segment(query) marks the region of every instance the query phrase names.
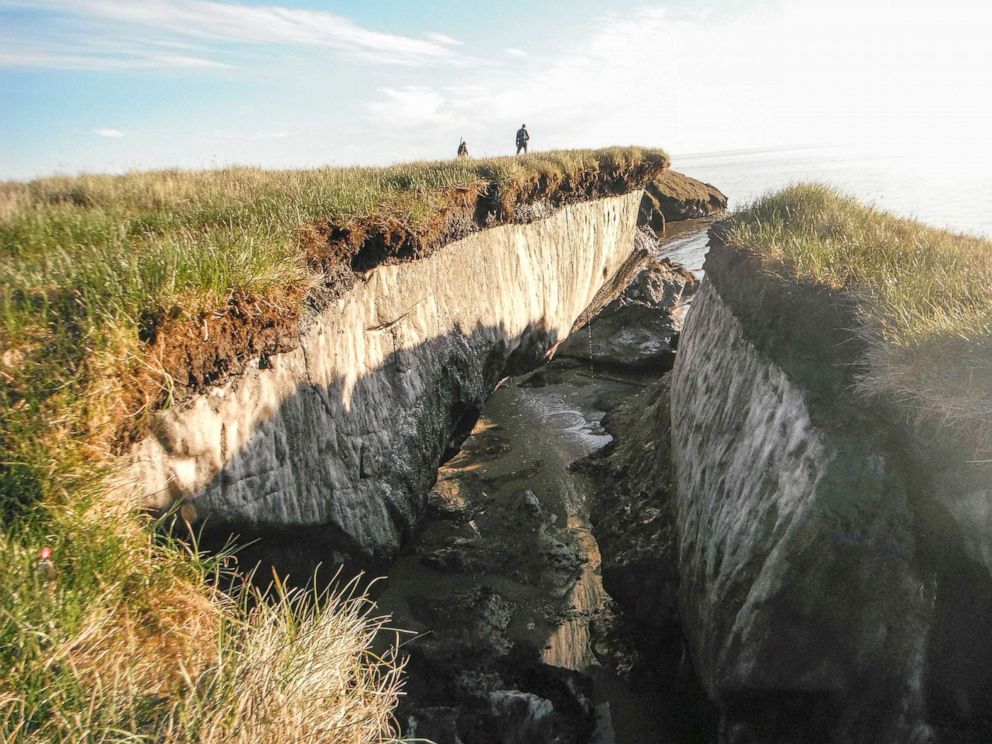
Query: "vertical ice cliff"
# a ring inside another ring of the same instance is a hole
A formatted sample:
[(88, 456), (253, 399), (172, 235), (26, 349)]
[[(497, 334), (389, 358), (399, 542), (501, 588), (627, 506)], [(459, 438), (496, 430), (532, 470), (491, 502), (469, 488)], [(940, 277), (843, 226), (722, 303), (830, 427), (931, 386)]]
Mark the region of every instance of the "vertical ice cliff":
[(420, 261), (377, 267), (329, 308), (307, 320), (300, 348), (251, 365), (246, 373), (157, 418), (154, 435), (138, 443), (131, 453), (131, 474), (153, 508), (181, 502), (189, 515), (234, 527), (317, 533), (322, 541), (350, 553), (380, 555), (392, 552), (415, 521), (419, 505), (457, 423), (484, 399), (508, 364), (537, 358), (563, 336), (602, 284), (631, 253), (641, 192), (568, 206), (539, 221), (487, 229), (451, 244)]
[(990, 505), (992, 490), (972, 476), (949, 482), (946, 472), (969, 473), (965, 452), (947, 448), (948, 433), (931, 432), (929, 449), (943, 453), (939, 471), (920, 454), (928, 449), (919, 431), (893, 415), (893, 408), (860, 400), (851, 391), (863, 357), (852, 307), (843, 296), (771, 275), (746, 253), (718, 244), (708, 254), (705, 283), (694, 302), (676, 358), (671, 387), (672, 447), (675, 472), (681, 617), (697, 674), (721, 715), (720, 742), (976, 742), (992, 731), (991, 574), (975, 549), (976, 533), (992, 537), (992, 524), (961, 518), (952, 507), (960, 503)]
[[(920, 639), (892, 622), (923, 622), (929, 607), (913, 565), (915, 547), (905, 490), (887, 457), (864, 440), (855, 418), (836, 419), (827, 427), (815, 424), (804, 390), (744, 338), (739, 324), (712, 284), (706, 284), (696, 299), (672, 379), (672, 423), (678, 495), (679, 567), (683, 619), (698, 674), (710, 697), (732, 711), (780, 705), (787, 696), (805, 709), (811, 723), (819, 727), (840, 716), (852, 716), (854, 729), (870, 724), (875, 707), (911, 683), (911, 670), (921, 659)], [(866, 712), (838, 704), (845, 693), (861, 688)]]

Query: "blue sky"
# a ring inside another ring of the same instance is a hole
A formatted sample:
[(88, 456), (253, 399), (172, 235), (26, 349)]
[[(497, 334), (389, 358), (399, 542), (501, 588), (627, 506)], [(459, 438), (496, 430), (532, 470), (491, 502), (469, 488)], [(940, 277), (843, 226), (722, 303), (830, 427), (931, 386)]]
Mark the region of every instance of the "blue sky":
[(918, 0), (728, 0), (663, 2), (492, 0), (488, 3), (282, 0), (0, 0), (0, 178), (28, 178), (49, 173), (168, 167), (207, 167), (238, 163), (284, 168), (449, 157), (463, 135), (475, 155), (510, 153), (515, 127), (526, 120), (536, 149), (633, 143), (663, 146), (676, 153), (824, 144), (973, 147), (987, 153), (992, 81), (991, 9), (967, 0), (946, 0), (938, 6)]

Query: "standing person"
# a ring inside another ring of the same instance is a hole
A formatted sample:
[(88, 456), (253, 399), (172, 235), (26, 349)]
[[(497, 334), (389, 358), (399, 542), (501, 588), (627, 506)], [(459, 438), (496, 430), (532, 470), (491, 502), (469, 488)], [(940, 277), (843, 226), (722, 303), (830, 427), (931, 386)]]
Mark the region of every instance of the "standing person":
[(457, 157), (461, 159), (468, 158), (469, 156), (467, 144), (464, 140), (461, 140), (457, 152)]
[(522, 149), (525, 155), (527, 152), (528, 142), (530, 138), (526, 128), (526, 124), (522, 124), (520, 129), (516, 132), (516, 142), (517, 150), (516, 154), (519, 155)]

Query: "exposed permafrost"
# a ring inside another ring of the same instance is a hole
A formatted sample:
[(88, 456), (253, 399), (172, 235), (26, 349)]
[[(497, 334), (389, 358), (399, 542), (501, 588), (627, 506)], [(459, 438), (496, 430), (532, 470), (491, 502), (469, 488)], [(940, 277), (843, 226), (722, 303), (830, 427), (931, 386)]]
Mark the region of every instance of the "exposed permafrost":
[[(764, 733), (764, 741), (800, 741), (835, 728), (845, 733), (823, 741), (906, 741), (911, 733), (903, 727), (922, 716), (919, 670), (924, 655), (924, 639), (915, 629), (926, 624), (933, 600), (913, 564), (916, 550), (905, 488), (892, 465), (840, 406), (827, 426), (813, 423), (807, 392), (744, 338), (741, 326), (712, 283), (706, 282), (695, 300), (676, 361), (672, 383), (673, 454), (676, 467), (682, 616), (697, 671), (710, 697), (720, 705), (731, 724)], [(775, 708), (783, 731), (771, 731), (766, 714)], [(803, 711), (801, 722), (784, 712), (795, 706)]]
[(722, 741), (738, 744), (809, 741), (892, 744), (989, 741), (992, 734), (992, 580), (981, 546), (990, 542), (988, 468), (965, 460), (972, 449), (947, 430), (918, 428), (899, 407), (858, 397), (853, 391), (864, 362), (864, 344), (857, 334), (856, 306), (844, 294), (769, 272), (760, 258), (714, 239), (705, 264), (706, 280), (689, 316), (676, 359), (672, 382), (672, 452), (676, 472), (680, 616), (700, 679), (722, 715)]
[(354, 553), (391, 553), (412, 524), (459, 416), (485, 399), (509, 361), (538, 357), (565, 334), (607, 277), (632, 253), (640, 191), (628, 195), (569, 206), (538, 222), (492, 228), (454, 243), (420, 261), (379, 267), (319, 315), (307, 320), (300, 348), (250, 365), (246, 372), (182, 406), (157, 415), (154, 433), (132, 448), (130, 472), (152, 508), (162, 509), (181, 501), (188, 516), (231, 526), (320, 528), (330, 543)]

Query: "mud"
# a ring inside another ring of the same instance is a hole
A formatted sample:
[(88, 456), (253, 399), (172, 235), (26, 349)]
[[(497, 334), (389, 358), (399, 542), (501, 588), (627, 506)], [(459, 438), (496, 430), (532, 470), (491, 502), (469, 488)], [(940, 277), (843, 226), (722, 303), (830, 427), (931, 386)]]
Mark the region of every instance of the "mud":
[[(393, 613), (394, 624), (418, 633), (405, 647), (409, 657), (407, 695), (399, 714), (408, 734), (421, 736), (428, 724), (434, 741), (486, 742), (486, 732), (500, 727), (501, 716), (490, 704), (493, 695), (516, 691), (552, 702), (547, 738), (532, 732), (533, 741), (677, 742), (656, 706), (648, 704), (650, 685), (629, 675), (645, 665), (624, 636), (626, 631), (602, 584), (599, 550), (588, 523), (590, 484), (583, 474), (571, 472), (570, 464), (612, 440), (599, 424), (604, 414), (643, 387), (636, 378), (595, 378), (582, 364), (560, 359), (531, 375), (506, 381), (486, 404), (478, 422), (458, 454), (442, 468), (428, 500), (428, 517), (406, 553), (392, 568), (379, 607)], [(453, 708), (447, 732), (437, 729), (437, 708)], [(624, 711), (622, 721), (611, 715), (614, 709)]]

